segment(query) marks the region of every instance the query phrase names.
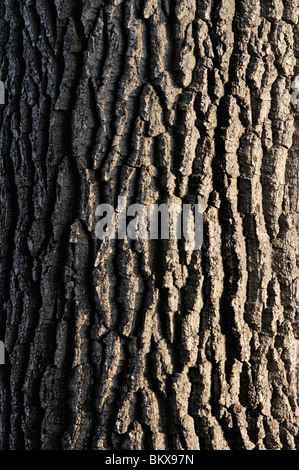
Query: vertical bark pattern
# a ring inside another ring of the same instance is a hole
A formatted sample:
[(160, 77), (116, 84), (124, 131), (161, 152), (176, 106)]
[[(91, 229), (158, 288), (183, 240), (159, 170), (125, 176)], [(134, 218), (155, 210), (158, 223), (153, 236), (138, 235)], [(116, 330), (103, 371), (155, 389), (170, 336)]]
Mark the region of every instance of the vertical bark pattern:
[[(298, 71), (295, 64), (298, 57), (298, 9), (296, 0), (61, 0), (3, 0), (0, 5), (0, 77), (5, 83), (8, 104), (0, 106), (1, 245), (0, 286), (0, 333), (7, 350), (7, 362), (0, 367), (0, 444), (2, 449), (298, 449), (298, 226), (298, 107), (291, 104), (291, 84)], [(201, 251), (185, 252), (182, 241), (97, 240), (94, 233), (96, 206), (103, 203), (117, 204), (118, 196), (126, 196), (129, 203), (202, 203), (204, 210), (204, 243)]]

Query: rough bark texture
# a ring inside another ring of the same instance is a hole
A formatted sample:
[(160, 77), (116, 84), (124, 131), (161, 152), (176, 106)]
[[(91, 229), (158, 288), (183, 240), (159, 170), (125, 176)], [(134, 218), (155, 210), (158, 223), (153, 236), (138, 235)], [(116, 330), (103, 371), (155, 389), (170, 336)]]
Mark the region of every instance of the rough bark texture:
[[(298, 52), (298, 2), (294, 0), (0, 0), (0, 79), (5, 82), (7, 104), (0, 106), (1, 246), (0, 339), (6, 343), (6, 364), (0, 367), (0, 441), (2, 449), (298, 449), (298, 340), (298, 238), (298, 107), (291, 105), (291, 84), (295, 77)], [(204, 208), (204, 243), (201, 251), (186, 252), (180, 241), (97, 240), (95, 236), (95, 207), (104, 202), (116, 205), (118, 195), (127, 196), (129, 203), (202, 203)]]

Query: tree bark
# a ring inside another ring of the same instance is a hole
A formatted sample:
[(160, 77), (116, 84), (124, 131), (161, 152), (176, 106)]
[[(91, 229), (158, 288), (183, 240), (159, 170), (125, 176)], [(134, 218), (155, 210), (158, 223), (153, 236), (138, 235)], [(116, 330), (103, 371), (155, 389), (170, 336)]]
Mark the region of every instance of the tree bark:
[[(298, 449), (298, 264), (298, 107), (291, 102), (291, 85), (296, 75), (298, 52), (298, 6), (294, 0), (5, 0), (0, 3), (0, 79), (5, 83), (6, 104), (0, 106), (1, 195), (0, 338), (6, 345), (6, 361), (0, 368), (0, 449), (162, 449), (209, 450)], [(202, 204), (204, 211), (204, 242), (201, 250), (186, 252), (180, 240), (99, 240), (95, 237), (96, 207), (104, 202), (116, 206), (119, 196), (125, 196), (130, 204)]]

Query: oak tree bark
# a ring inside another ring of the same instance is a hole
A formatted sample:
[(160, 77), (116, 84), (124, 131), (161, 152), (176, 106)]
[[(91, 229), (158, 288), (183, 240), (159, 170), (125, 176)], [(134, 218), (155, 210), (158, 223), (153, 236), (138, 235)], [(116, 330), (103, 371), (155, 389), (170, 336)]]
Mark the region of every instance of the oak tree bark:
[[(286, 449), (298, 449), (298, 278), (298, 108), (291, 101), (291, 84), (298, 71), (298, 9), (296, 0), (2, 0), (0, 6), (0, 79), (5, 83), (6, 104), (0, 106), (1, 247), (0, 286), (0, 338), (6, 346), (6, 364), (0, 366), (0, 448), (5, 449)], [(204, 242), (201, 250), (186, 252), (180, 240), (98, 240), (95, 236), (95, 209), (101, 203), (116, 205), (118, 196), (126, 196), (129, 203), (202, 203), (204, 210)]]

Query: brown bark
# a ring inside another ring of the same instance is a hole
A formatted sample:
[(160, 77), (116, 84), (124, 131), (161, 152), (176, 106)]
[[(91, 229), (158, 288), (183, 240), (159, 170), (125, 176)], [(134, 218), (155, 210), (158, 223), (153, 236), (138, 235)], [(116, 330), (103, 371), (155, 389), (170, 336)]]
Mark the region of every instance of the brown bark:
[[(0, 106), (1, 248), (0, 283), (0, 338), (6, 346), (6, 364), (0, 366), (0, 448), (5, 449), (298, 449), (298, 269), (298, 106), (291, 104), (291, 84), (298, 71), (295, 60), (298, 56), (298, 9), (296, 0), (77, 0), (3, 0), (0, 5), (0, 77), (6, 87), (6, 104)], [(119, 195), (128, 197), (129, 203), (202, 203), (204, 210), (204, 243), (201, 251), (185, 252), (180, 241), (96, 240), (95, 233), (95, 208), (103, 202), (115, 205)]]

